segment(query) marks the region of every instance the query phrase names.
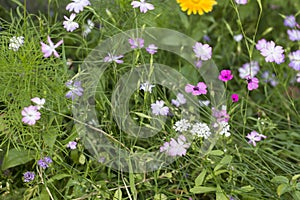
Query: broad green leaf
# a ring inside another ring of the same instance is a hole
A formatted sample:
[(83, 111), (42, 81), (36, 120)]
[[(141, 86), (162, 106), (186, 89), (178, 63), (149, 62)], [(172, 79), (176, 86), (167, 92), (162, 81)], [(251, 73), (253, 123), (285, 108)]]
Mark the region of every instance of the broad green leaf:
[(50, 132), (46, 134), (42, 134), (43, 138), (44, 141), (46, 145), (47, 145), (52, 149), (56, 140), (57, 134), (54, 132), (48, 131)]
[(216, 171), (225, 165), (229, 164), (231, 161), (233, 157), (230, 155), (225, 155), (225, 156), (220, 162), (214, 169), (214, 171)]
[(34, 159), (34, 153), (31, 151), (30, 151), (23, 149), (17, 150), (19, 149), (10, 149), (6, 155), (4, 157), (2, 165), (2, 170), (5, 170), (9, 168), (14, 167), (19, 165), (24, 164)]
[(253, 186), (249, 185), (248, 186), (244, 186), (239, 189), (240, 191), (245, 192), (249, 192), (253, 190), (255, 188)]
[(277, 187), (277, 195), (280, 196), (285, 193), (289, 191), (290, 189), (289, 190), (289, 185), (287, 184), (283, 184), (285, 183), (281, 184)]
[(164, 194), (157, 194), (154, 196), (154, 200), (167, 200), (168, 199), (166, 195)]
[(224, 193), (224, 192), (220, 186), (218, 184), (216, 194), (216, 200), (228, 200), (228, 198)]
[(209, 152), (209, 155), (220, 156), (224, 154), (224, 152), (220, 150), (211, 150), (213, 151)]
[(86, 159), (84, 155), (85, 154), (80, 154), (79, 159), (79, 163), (83, 165), (84, 164), (85, 164)]
[(119, 189), (115, 192), (113, 200), (122, 200), (122, 193), (121, 189)]
[(289, 179), (283, 176), (274, 176), (276, 177), (272, 178), (271, 182), (274, 183), (284, 183), (288, 184), (289, 183)]
[(300, 199), (300, 192), (299, 191), (295, 191), (292, 195), (294, 198), (295, 199)]
[(202, 185), (203, 184), (206, 173), (207, 172), (205, 168), (198, 176), (195, 180), (195, 185), (198, 186)]
[(296, 190), (299, 190), (300, 192), (300, 183), (299, 181), (296, 185)]
[(216, 188), (214, 187), (209, 187), (197, 186), (193, 187), (195, 188), (190, 189), (190, 193), (191, 192), (195, 194), (206, 193), (211, 192), (215, 192), (216, 190)]
[(214, 176), (217, 176), (223, 173), (229, 172), (228, 173), (230, 172), (227, 170), (217, 170), (219, 171), (215, 171), (213, 174), (209, 174), (206, 178), (206, 180), (212, 179)]
[(297, 174), (293, 176), (291, 180), (294, 181), (296, 181), (299, 177), (300, 179), (300, 174)]

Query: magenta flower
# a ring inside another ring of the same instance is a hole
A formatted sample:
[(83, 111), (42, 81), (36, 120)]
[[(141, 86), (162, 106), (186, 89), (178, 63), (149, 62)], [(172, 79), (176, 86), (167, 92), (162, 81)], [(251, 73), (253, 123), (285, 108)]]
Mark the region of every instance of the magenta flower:
[(77, 14), (72, 13), (70, 17), (71, 18), (69, 18), (65, 16), (64, 17), (66, 21), (63, 22), (64, 27), (67, 31), (72, 32), (79, 27), (79, 24), (78, 23), (73, 21), (75, 19), (76, 15)]
[(287, 32), (290, 40), (293, 41), (300, 41), (300, 30), (288, 30)]
[(259, 80), (257, 78), (253, 77), (254, 78), (249, 77), (245, 78), (247, 79), (248, 87), (248, 89), (249, 91), (257, 89), (259, 86)]
[(289, 56), (290, 61), (289, 66), (293, 68), (294, 69), (299, 71), (300, 69), (300, 50), (296, 50), (298, 51), (292, 52), (290, 53)]
[(139, 7), (140, 8), (140, 12), (145, 13), (149, 10), (154, 10), (154, 6), (152, 4), (148, 3), (145, 2), (145, 0), (141, 0), (139, 1), (134, 1), (130, 4), (134, 7), (132, 8), (136, 8)]
[(36, 108), (37, 106), (37, 110), (41, 110), (39, 109), (43, 108), (43, 106), (45, 103), (45, 99), (44, 98), (40, 99), (39, 97), (34, 97), (36, 98), (32, 98), (31, 101), (35, 103), (36, 105), (37, 103)]
[(104, 62), (115, 62), (119, 64), (123, 63), (124, 61), (120, 59), (124, 57), (123, 55), (115, 56), (109, 53), (108, 54), (104, 59)]
[(199, 95), (208, 93), (207, 92), (207, 88), (206, 90), (207, 87), (205, 83), (204, 82), (200, 82), (196, 85), (198, 86), (194, 86), (190, 84), (187, 84), (185, 87), (185, 91), (188, 93), (193, 93), (191, 94), (195, 96)]
[(237, 94), (233, 94), (232, 93), (231, 98), (233, 102), (238, 102), (239, 98), (239, 95)]
[(84, 7), (89, 6), (87, 5), (91, 5), (90, 1), (88, 0), (71, 0), (74, 1), (70, 3), (66, 6), (66, 10), (68, 10), (70, 12), (74, 11), (76, 13), (80, 13), (78, 12), (83, 11)]
[(244, 5), (248, 3), (248, 0), (236, 0), (234, 1), (238, 4), (240, 4)]
[(253, 144), (253, 146), (256, 146), (256, 142), (261, 141), (263, 137), (265, 140), (266, 136), (261, 134), (260, 134), (255, 131), (253, 131), (251, 132), (245, 137), (249, 139), (248, 143), (251, 144)]
[(146, 49), (147, 52), (152, 55), (156, 53), (158, 48), (158, 47), (153, 44), (150, 44)]
[(42, 52), (44, 53), (44, 57), (46, 57), (46, 58), (51, 56), (52, 54), (53, 53), (55, 57), (59, 57), (59, 55), (55, 49), (63, 43), (63, 40), (60, 40), (55, 46), (53, 43), (50, 37), (51, 36), (46, 37), (48, 38), (48, 41), (49, 45), (44, 44), (46, 43), (41, 42), (42, 48)]
[(173, 157), (177, 156), (181, 156), (185, 155), (187, 150), (190, 146), (190, 143), (187, 143), (186, 139), (184, 135), (180, 135), (177, 140), (176, 140), (172, 138), (170, 142), (165, 142), (163, 146), (160, 147), (160, 152), (166, 152), (166, 154)]
[(23, 117), (22, 120), (23, 123), (30, 125), (34, 125), (36, 122), (36, 121), (40, 119), (41, 114), (38, 110), (37, 106), (32, 106), (32, 105), (28, 107), (24, 107), (24, 108), (21, 113)]
[(193, 50), (196, 55), (196, 57), (204, 61), (207, 60), (211, 59), (212, 53), (212, 49), (208, 44), (204, 44), (197, 42), (196, 43), (193, 47)]
[(219, 80), (220, 80), (224, 82), (226, 82), (232, 79), (233, 77), (232, 73), (231, 75), (231, 70), (222, 70), (220, 73), (219, 78), (218, 76)]
[(129, 44), (130, 44), (132, 49), (141, 48), (145, 47), (144, 46), (144, 40), (141, 38), (134, 38), (136, 39), (131, 38), (129, 39), (128, 40)]
[(71, 141), (67, 144), (67, 148), (69, 148), (73, 150), (76, 149), (77, 143), (76, 141)]
[(284, 25), (291, 28), (294, 28), (297, 24), (295, 16), (291, 15), (290, 16), (286, 16), (284, 20)]
[(24, 182), (29, 182), (33, 180), (34, 180), (35, 176), (35, 173), (33, 172), (28, 171), (23, 174), (24, 180)]
[(170, 109), (166, 106), (164, 106), (164, 101), (162, 100), (158, 101), (160, 100), (157, 100), (156, 103), (151, 104), (152, 113), (155, 115), (162, 115), (166, 116), (168, 114), (169, 110)]
[(277, 62), (275, 63), (279, 64), (283, 62), (284, 62), (284, 51), (282, 46), (275, 46), (275, 43), (273, 41), (267, 42), (265, 48), (261, 49), (261, 56), (262, 54), (265, 58), (265, 61), (268, 62)]

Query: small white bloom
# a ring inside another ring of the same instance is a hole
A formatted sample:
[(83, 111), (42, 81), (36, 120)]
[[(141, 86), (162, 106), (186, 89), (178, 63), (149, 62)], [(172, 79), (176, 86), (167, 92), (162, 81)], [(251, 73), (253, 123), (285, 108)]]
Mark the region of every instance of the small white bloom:
[(70, 17), (71, 18), (69, 18), (65, 16), (64, 17), (66, 21), (63, 22), (64, 27), (67, 31), (72, 32), (79, 27), (79, 24), (78, 23), (73, 21), (75, 19), (76, 15), (77, 14), (72, 13)]
[(140, 12), (145, 13), (149, 10), (154, 10), (154, 6), (152, 4), (148, 3), (145, 2), (145, 0), (141, 0), (139, 1), (132, 1), (131, 6), (132, 4), (133, 8), (137, 8), (138, 7), (140, 8)]
[(228, 122), (221, 121), (223, 122), (220, 122), (221, 129), (219, 133), (221, 135), (226, 135), (224, 136), (229, 137), (231, 135), (229, 131), (230, 131), (230, 124), (229, 126)]
[(236, 42), (240, 42), (243, 38), (243, 35), (241, 34), (240, 34), (233, 36), (233, 37)]
[(37, 103), (36, 107), (38, 111), (39, 110), (44, 107), (43, 106), (45, 103), (45, 99), (44, 98), (40, 99), (39, 97), (34, 97), (36, 98), (32, 98), (31, 101), (35, 103), (36, 105)]
[(204, 107), (209, 105), (210, 103), (210, 101), (208, 100), (199, 100), (199, 103), (201, 107)]
[(23, 46), (24, 41), (24, 37), (23, 36), (19, 36), (19, 37), (14, 36), (11, 38), (10, 39), (9, 49), (12, 49), (14, 51), (18, 51), (18, 49), (22, 46)]
[(172, 99), (172, 101), (171, 101), (173, 105), (177, 106), (175, 107), (180, 107), (178, 106), (182, 105), (186, 103), (186, 100), (183, 94), (179, 93), (178, 93), (176, 97), (177, 97), (176, 100)]
[(88, 0), (71, 0), (74, 1), (70, 3), (66, 6), (66, 10), (68, 10), (70, 12), (74, 11), (76, 13), (80, 13), (78, 12), (83, 11), (84, 7), (89, 6), (87, 5), (91, 5), (90, 1)]
[(204, 137), (206, 140), (211, 134), (211, 132), (209, 126), (205, 123), (203, 123), (199, 122), (194, 124), (193, 123), (192, 128), (190, 132), (194, 135), (198, 136), (199, 137)]
[(158, 101), (160, 100), (157, 100), (156, 103), (151, 104), (152, 113), (156, 115), (165, 115), (165, 117), (168, 113), (169, 112), (169, 108), (166, 106), (164, 106), (164, 101), (162, 100)]
[(186, 131), (191, 127), (191, 123), (188, 122), (188, 120), (184, 119), (177, 121), (173, 127), (175, 130), (175, 131), (182, 132)]
[(145, 90), (143, 91), (151, 93), (152, 92), (152, 88), (156, 86), (151, 84), (150, 85), (149, 81), (145, 81), (147, 82), (141, 84), (140, 86), (140, 90)]
[(94, 27), (94, 23), (89, 19), (87, 20), (87, 24), (84, 24), (83, 27), (83, 32), (82, 33), (83, 37), (85, 37), (91, 32)]

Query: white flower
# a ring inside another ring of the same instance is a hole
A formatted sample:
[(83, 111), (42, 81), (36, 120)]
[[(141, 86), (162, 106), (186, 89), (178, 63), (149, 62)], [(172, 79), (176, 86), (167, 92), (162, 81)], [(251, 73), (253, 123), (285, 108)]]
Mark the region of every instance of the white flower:
[(156, 103), (151, 104), (152, 113), (156, 115), (165, 115), (165, 117), (168, 113), (169, 112), (169, 108), (166, 106), (164, 106), (164, 101), (162, 100), (158, 101), (160, 100), (157, 100)]
[(39, 97), (34, 97), (36, 98), (32, 98), (31, 101), (35, 103), (36, 105), (37, 103), (36, 107), (38, 111), (39, 110), (44, 107), (43, 106), (45, 103), (45, 99), (44, 98), (40, 99)]
[(183, 94), (179, 93), (178, 93), (176, 97), (177, 97), (176, 100), (172, 99), (172, 101), (171, 101), (173, 105), (177, 106), (175, 107), (180, 107), (178, 106), (182, 105), (186, 103), (186, 100)]
[(209, 105), (210, 103), (210, 101), (208, 100), (199, 100), (199, 103), (201, 107), (204, 107)]
[(251, 63), (246, 63), (241, 67), (238, 69), (239, 72), (239, 76), (243, 79), (244, 79), (249, 76), (252, 78), (256, 76), (255, 75), (259, 72), (260, 68), (258, 62), (254, 61), (249, 62)]
[(70, 3), (66, 6), (66, 10), (68, 10), (70, 12), (74, 11), (76, 13), (80, 13), (78, 12), (83, 11), (84, 7), (89, 6), (87, 5), (91, 5), (89, 0), (71, 0), (74, 1)]
[(18, 49), (22, 46), (23, 46), (24, 41), (24, 37), (23, 36), (19, 36), (19, 37), (14, 36), (11, 38), (10, 39), (9, 49), (12, 49), (14, 51), (18, 51)]
[(231, 135), (229, 131), (230, 129), (230, 124), (229, 126), (228, 122), (221, 121), (223, 122), (220, 122), (221, 129), (219, 133), (221, 135), (226, 135), (224, 136), (229, 137)]
[(199, 137), (204, 137), (206, 140), (211, 134), (211, 133), (210, 129), (206, 123), (203, 123), (199, 122), (197, 123), (196, 123), (192, 125), (192, 129), (189, 131), (194, 135), (195, 135)]
[(139, 1), (134, 1), (130, 4), (134, 7), (132, 8), (136, 8), (139, 7), (140, 8), (140, 12), (145, 13), (149, 10), (154, 10), (154, 6), (152, 4), (148, 3), (145, 2), (145, 0), (141, 0)]
[(86, 37), (91, 31), (94, 27), (94, 23), (89, 19), (87, 20), (87, 24), (84, 24), (83, 27), (83, 32), (82, 33), (83, 37)]
[(76, 15), (77, 14), (72, 13), (70, 17), (71, 18), (69, 18), (65, 16), (64, 17), (66, 21), (63, 22), (64, 27), (67, 31), (72, 32), (79, 27), (79, 24), (78, 23), (73, 21), (75, 19)]
[(233, 37), (236, 42), (240, 42), (243, 38), (243, 35), (241, 34), (240, 34), (233, 36)]
[(145, 90), (143, 91), (151, 93), (152, 92), (152, 88), (156, 86), (151, 84), (150, 85), (149, 81), (145, 81), (147, 82), (141, 84), (140, 86), (140, 90)]
[(175, 130), (175, 131), (182, 132), (186, 131), (191, 127), (191, 123), (188, 122), (188, 120), (184, 119), (177, 121), (173, 127)]

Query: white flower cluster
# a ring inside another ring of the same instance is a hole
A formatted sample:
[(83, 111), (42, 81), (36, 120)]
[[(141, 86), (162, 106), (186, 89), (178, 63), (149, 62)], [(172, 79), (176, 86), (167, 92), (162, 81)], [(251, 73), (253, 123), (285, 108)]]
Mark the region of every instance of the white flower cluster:
[(14, 51), (18, 51), (18, 49), (22, 46), (24, 42), (24, 37), (22, 36), (18, 36), (20, 37), (13, 36), (10, 40), (9, 49), (12, 49)]

